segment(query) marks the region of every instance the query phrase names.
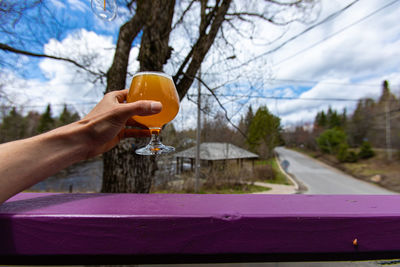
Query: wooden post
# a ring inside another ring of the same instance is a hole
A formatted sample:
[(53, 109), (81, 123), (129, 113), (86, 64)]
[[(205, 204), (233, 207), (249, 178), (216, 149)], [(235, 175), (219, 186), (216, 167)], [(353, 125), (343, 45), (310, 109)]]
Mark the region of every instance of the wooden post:
[(182, 158), (180, 162), (180, 170), (182, 174), (183, 172), (183, 166), (184, 158)]

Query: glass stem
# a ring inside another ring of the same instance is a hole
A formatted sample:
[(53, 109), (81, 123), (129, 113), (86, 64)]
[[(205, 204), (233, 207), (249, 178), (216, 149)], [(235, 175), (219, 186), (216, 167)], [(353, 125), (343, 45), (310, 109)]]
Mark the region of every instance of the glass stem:
[(151, 131), (151, 139), (149, 143), (152, 147), (160, 147), (160, 145), (162, 145), (160, 140), (159, 133), (155, 131)]

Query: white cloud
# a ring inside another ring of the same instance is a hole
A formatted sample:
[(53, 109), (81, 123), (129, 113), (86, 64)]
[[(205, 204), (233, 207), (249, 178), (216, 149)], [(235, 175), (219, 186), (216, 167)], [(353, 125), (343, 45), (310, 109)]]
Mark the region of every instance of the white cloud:
[[(39, 64), (40, 69), (47, 79), (45, 81), (37, 79), (24, 80), (20, 78), (21, 82), (24, 81), (24, 85), (22, 89), (19, 83), (5, 86), (7, 91), (23, 90), (23, 97), (17, 101), (22, 105), (28, 102), (39, 111), (43, 111), (48, 102), (53, 105), (55, 112), (61, 109), (64, 103), (72, 104), (79, 111), (83, 114), (89, 111), (91, 107), (102, 98), (105, 87), (105, 85), (98, 82), (94, 83), (95, 77), (89, 74), (85, 71), (68, 62), (45, 58)], [(44, 47), (45, 53), (70, 58), (85, 66), (92, 71), (105, 73), (111, 64), (114, 53), (114, 45), (110, 36), (102, 36), (83, 29), (72, 33), (60, 42), (52, 38)]]

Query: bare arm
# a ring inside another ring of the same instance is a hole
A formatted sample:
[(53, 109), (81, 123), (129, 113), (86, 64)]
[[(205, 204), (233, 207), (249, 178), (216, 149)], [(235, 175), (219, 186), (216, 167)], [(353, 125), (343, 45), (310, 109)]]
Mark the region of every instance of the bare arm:
[(127, 90), (110, 92), (102, 100), (86, 117), (79, 121), (53, 130), (49, 132), (30, 138), (7, 143), (0, 145), (0, 204), (12, 196), (70, 165), (77, 162), (97, 155), (106, 152), (117, 144), (122, 138), (131, 136), (146, 135), (146, 132), (136, 132), (125, 129), (125, 125), (131, 125), (136, 123), (130, 119), (133, 115), (150, 115), (160, 112), (162, 107), (159, 102), (149, 101), (140, 101), (133, 103), (123, 103), (126, 98)]

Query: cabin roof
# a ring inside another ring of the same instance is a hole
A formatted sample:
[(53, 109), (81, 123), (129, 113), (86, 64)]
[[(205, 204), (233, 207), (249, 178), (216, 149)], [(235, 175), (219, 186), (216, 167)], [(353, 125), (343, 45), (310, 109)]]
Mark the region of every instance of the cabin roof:
[[(259, 156), (242, 148), (236, 146), (232, 144), (228, 143), (207, 142), (200, 144), (200, 160), (215, 160), (238, 159), (251, 159), (258, 158)], [(173, 156), (183, 158), (196, 158), (196, 146), (193, 147), (177, 153)]]

